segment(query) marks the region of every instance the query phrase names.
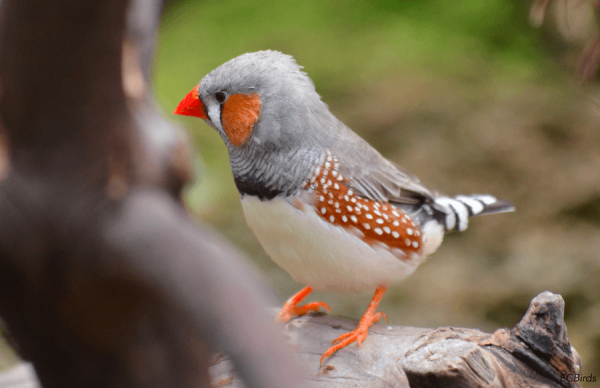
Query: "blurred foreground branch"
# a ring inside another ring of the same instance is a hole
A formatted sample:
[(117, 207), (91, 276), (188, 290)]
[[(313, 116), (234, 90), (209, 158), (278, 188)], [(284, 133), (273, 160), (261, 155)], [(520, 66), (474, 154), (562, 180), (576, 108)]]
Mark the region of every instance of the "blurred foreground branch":
[[(563, 318), (564, 302), (561, 296), (546, 292), (533, 299), (524, 317), (512, 330), (501, 329), (491, 334), (472, 329), (445, 327), (436, 330), (382, 325), (375, 325), (370, 330), (370, 334), (361, 349), (354, 345), (343, 349), (326, 361), (324, 366), (318, 369), (320, 355), (326, 349), (331, 338), (336, 338), (340, 329), (351, 330), (357, 325), (355, 321), (321, 314), (297, 318), (285, 325), (284, 332), (289, 342), (295, 349), (298, 357), (311, 373), (311, 386), (327, 388), (365, 388), (402, 387), (421, 388), (474, 387), (579, 387), (574, 374), (581, 374), (581, 358), (569, 343)], [(221, 356), (214, 359), (211, 372), (214, 387), (244, 387), (227, 358)], [(22, 365), (0, 379), (0, 384), (11, 379), (25, 384), (34, 382), (32, 374)]]
[(191, 222), (181, 204), (181, 188), (191, 176), (186, 147), (178, 131), (155, 112), (148, 84), (152, 48), (162, 6), (160, 0), (65, 0), (48, 2), (32, 0), (3, 0), (0, 4), (0, 190), (0, 316), (6, 324), (11, 342), (23, 359), (31, 361), (44, 387), (209, 387), (210, 353), (217, 349), (226, 350), (248, 387), (294, 386), (300, 376), (265, 309), (270, 298), (238, 253), (222, 240)]

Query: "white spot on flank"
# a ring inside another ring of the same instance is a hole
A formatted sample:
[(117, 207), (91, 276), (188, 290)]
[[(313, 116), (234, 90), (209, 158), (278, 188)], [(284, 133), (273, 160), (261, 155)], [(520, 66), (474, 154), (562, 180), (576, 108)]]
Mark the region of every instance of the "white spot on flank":
[(324, 207), (321, 208), (321, 213), (324, 214), (326, 213), (326, 208)]
[(364, 207), (365, 210), (368, 211), (369, 211), (369, 210), (368, 206), (364, 205), (361, 206)]
[(313, 175), (318, 176), (320, 173), (320, 167), (317, 167), (315, 171), (315, 174)]
[(408, 223), (407, 222), (406, 218), (402, 218), (402, 222), (404, 223)]
[(389, 210), (388, 209), (388, 207), (386, 206), (382, 206), (382, 209), (385, 211)]
[(328, 162), (325, 163), (325, 168), (328, 169), (332, 166), (331, 165), (330, 162), (329, 164), (330, 158), (328, 158)]
[(394, 227), (395, 226), (399, 226), (399, 222), (397, 220), (393, 222)]
[(420, 236), (420, 232), (418, 230), (416, 231), (415, 232), (415, 236)]
[(339, 190), (339, 186), (336, 182), (334, 185), (334, 188), (337, 190)]
[(333, 200), (331, 198), (328, 202), (328, 204), (332, 205), (333, 204)]
[(414, 248), (418, 248), (419, 247), (419, 243), (417, 241), (413, 241), (412, 245), (413, 245)]
[(371, 228), (370, 224), (366, 223), (363, 223), (364, 228), (368, 230)]
[(388, 215), (384, 213), (383, 216), (385, 220), (388, 220), (389, 219)]
[(353, 194), (353, 192), (350, 188), (350, 190), (348, 190), (347, 194), (350, 196), (354, 195)]
[(332, 170), (332, 176), (336, 177), (338, 173), (336, 173), (338, 172), (334, 170), (333, 172)]
[(347, 222), (348, 220), (348, 219), (344, 214), (342, 217), (343, 222)]
[(392, 211), (392, 214), (396, 216), (397, 217), (401, 216), (398, 214), (400, 213), (395, 212), (397, 211)]
[(369, 213), (367, 213), (366, 216), (366, 218), (371, 219), (373, 219), (373, 216)]
[(374, 230), (378, 235), (382, 235), (383, 233), (382, 229), (380, 228), (375, 228)]
[(354, 198), (351, 198), (351, 202), (356, 203), (356, 198), (352, 197)]
[(360, 212), (360, 207), (356, 206), (358, 207), (356, 207), (353, 209), (357, 212)]
[(327, 183), (330, 187), (332, 185), (332, 181), (330, 180), (328, 180)]
[(339, 208), (339, 203), (337, 202), (335, 202), (334, 205), (335, 208)]
[(358, 223), (356, 222), (358, 221), (356, 216), (352, 215), (351, 218), (351, 219), (354, 223)]
[(397, 231), (393, 231), (392, 234), (393, 237), (395, 238), (399, 238), (400, 235), (399, 234)]
[(323, 202), (324, 200), (324, 196), (320, 196), (320, 201)]
[(333, 199), (334, 195), (333, 197), (333, 193), (328, 193), (329, 198)]
[(407, 238), (406, 240), (405, 238), (405, 242), (406, 246), (410, 246), (411, 244), (411, 243), (410, 239)]
[(340, 174), (337, 178), (338, 181), (342, 181), (343, 180), (343, 176)]
[(335, 217), (333, 216), (334, 215), (330, 216), (329, 221), (333, 223), (335, 221)]
[(413, 234), (413, 230), (411, 228), (407, 228), (406, 230), (408, 235), (412, 235)]
[(387, 233), (389, 234), (391, 231), (389, 227), (385, 226), (384, 228), (383, 226), (383, 230)]
[(353, 212), (351, 211), (353, 210), (351, 206), (347, 205), (349, 206), (346, 207), (349, 212)]
[(323, 178), (321, 178), (320, 182), (321, 184), (325, 184), (325, 179)]
[(374, 213), (379, 216), (383, 215), (377, 210), (374, 210)]
[(379, 224), (383, 224), (384, 223), (383, 219), (379, 218), (375, 221)]
[(346, 194), (344, 197), (344, 200), (349, 201), (349, 198)]

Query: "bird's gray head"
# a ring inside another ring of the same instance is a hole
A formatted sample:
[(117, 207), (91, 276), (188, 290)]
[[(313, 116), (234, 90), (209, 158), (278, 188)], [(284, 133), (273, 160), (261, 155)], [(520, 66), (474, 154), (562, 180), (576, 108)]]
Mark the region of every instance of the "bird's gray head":
[(288, 148), (298, 141), (318, 141), (318, 134), (307, 134), (316, 124), (316, 118), (333, 117), (317, 93), (312, 81), (291, 56), (275, 51), (260, 51), (253, 53), (247, 53), (228, 61), (205, 76), (197, 87), (180, 104), (175, 113), (200, 117), (206, 120), (221, 136), (229, 148), (264, 147), (271, 149)]
[(343, 125), (331, 113), (316, 91), (313, 83), (291, 56), (274, 51), (261, 51), (242, 55), (227, 62), (209, 73), (180, 103), (175, 113), (203, 118), (219, 133), (228, 148), (231, 166), (235, 181), (240, 192), (266, 198), (293, 193), (299, 188), (326, 147), (334, 141), (337, 132)]

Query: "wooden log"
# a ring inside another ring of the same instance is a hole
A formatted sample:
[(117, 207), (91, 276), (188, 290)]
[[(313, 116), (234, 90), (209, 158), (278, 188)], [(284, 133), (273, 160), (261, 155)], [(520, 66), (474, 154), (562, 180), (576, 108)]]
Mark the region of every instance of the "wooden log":
[[(426, 388), (445, 387), (579, 387), (578, 383), (571, 382), (563, 375), (581, 373), (581, 359), (568, 340), (564, 317), (564, 301), (560, 295), (544, 292), (533, 299), (524, 317), (512, 330), (500, 329), (491, 334), (474, 329), (443, 327), (434, 330), (376, 324), (369, 330), (370, 334), (360, 349), (355, 343), (341, 350), (319, 367), (319, 359), (330, 344), (343, 331), (350, 331), (356, 327), (358, 321), (326, 315), (321, 313), (297, 318), (284, 325), (283, 331), (298, 358), (307, 370), (312, 386), (327, 388), (367, 387), (371, 388), (396, 387)], [(219, 357), (211, 368), (214, 386), (222, 387), (244, 387), (236, 377), (226, 358)]]
[[(307, 386), (327, 388), (392, 387), (404, 388), (467, 387), (493, 388), (510, 387), (579, 387), (579, 383), (573, 382), (573, 374), (581, 374), (581, 358), (569, 342), (563, 317), (564, 311), (564, 301), (560, 295), (544, 292), (533, 299), (524, 317), (512, 330), (500, 329), (490, 335), (475, 329), (443, 327), (434, 330), (428, 329), (377, 324), (370, 329), (370, 335), (360, 348), (354, 344), (339, 351), (319, 367), (319, 359), (331, 341), (343, 331), (351, 331), (358, 321), (318, 313), (296, 318), (283, 326), (283, 332), (308, 376)], [(221, 353), (214, 356), (211, 364), (212, 387), (245, 388), (244, 384), (237, 376), (229, 359)], [(0, 375), (0, 388), (7, 381), (19, 382), (24, 387), (37, 388), (32, 370), (21, 365), (5, 375)]]

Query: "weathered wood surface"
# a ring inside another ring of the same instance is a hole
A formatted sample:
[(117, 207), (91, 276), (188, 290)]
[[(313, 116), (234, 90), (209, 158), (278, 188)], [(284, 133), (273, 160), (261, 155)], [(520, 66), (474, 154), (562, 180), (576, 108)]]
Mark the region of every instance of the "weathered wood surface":
[[(564, 317), (564, 301), (560, 295), (544, 292), (533, 299), (524, 317), (512, 330), (500, 329), (491, 334), (472, 329), (444, 327), (435, 330), (377, 324), (372, 327), (369, 335), (360, 348), (355, 344), (337, 352), (333, 357), (325, 360), (323, 366), (319, 368), (319, 359), (332, 340), (345, 331), (350, 331), (356, 327), (357, 321), (321, 314), (296, 318), (284, 326), (284, 333), (307, 372), (313, 387), (332, 388), (368, 387), (373, 388), (396, 387), (426, 388), (467, 387), (496, 388), (503, 387), (579, 387), (578, 383), (568, 383), (560, 374), (581, 373), (581, 359), (568, 340)], [(233, 377), (231, 367), (225, 358), (219, 358), (211, 370), (216, 387), (243, 387), (240, 381)]]
[[(377, 324), (370, 329), (370, 335), (361, 348), (352, 345), (340, 351), (319, 367), (319, 359), (328, 346), (330, 341), (344, 331), (352, 330), (358, 324), (354, 320), (318, 314), (296, 318), (283, 326), (283, 332), (304, 367), (308, 379), (307, 386), (324, 388), (391, 387), (403, 388), (468, 387), (492, 388), (509, 387), (579, 387), (578, 383), (570, 383), (560, 376), (564, 374), (581, 373), (581, 358), (569, 343), (563, 318), (564, 302), (561, 296), (546, 292), (535, 297), (525, 315), (513, 330), (501, 329), (491, 334), (472, 329), (444, 327), (435, 330)], [(213, 358), (211, 369), (213, 387), (244, 388), (243, 383), (236, 376), (231, 363), (220, 353)], [(37, 388), (32, 370), (22, 365), (4, 375), (0, 375), (0, 388)]]

